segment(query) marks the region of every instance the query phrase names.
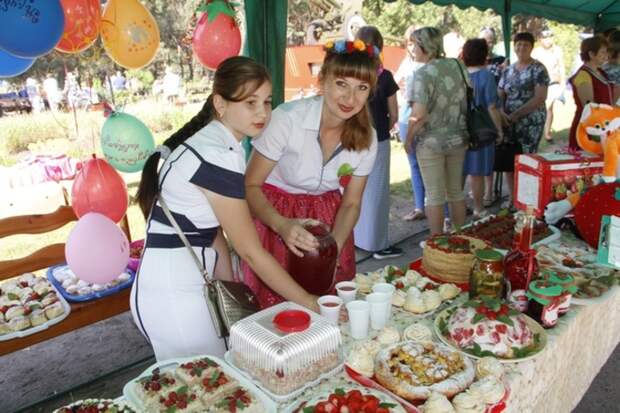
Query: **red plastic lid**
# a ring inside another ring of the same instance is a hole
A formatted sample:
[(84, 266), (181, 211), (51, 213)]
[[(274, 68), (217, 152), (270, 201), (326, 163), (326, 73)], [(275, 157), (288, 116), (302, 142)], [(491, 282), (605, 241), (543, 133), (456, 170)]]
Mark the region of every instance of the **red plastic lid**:
[(292, 332), (298, 332), (306, 330), (310, 325), (311, 317), (307, 312), (299, 310), (287, 310), (277, 313), (273, 320), (273, 323), (280, 331), (289, 333)]

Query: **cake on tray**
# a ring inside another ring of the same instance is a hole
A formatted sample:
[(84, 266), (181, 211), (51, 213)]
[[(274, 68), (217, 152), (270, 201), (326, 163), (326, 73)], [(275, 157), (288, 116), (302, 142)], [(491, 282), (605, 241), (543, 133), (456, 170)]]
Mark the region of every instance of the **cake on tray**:
[(464, 235), (439, 234), (434, 236), (427, 240), (423, 250), (422, 267), (429, 274), (446, 282), (461, 283), (467, 283), (475, 253), (479, 249), (489, 248), (491, 246), (487, 242), (479, 239)]
[[(286, 397), (324, 374), (332, 371), (342, 363), (340, 330), (318, 315), (294, 303), (284, 302), (243, 319), (232, 326), (230, 334), (230, 354), (234, 365), (247, 373), (269, 391), (278, 396)], [(296, 332), (284, 332), (279, 330), (272, 321), (280, 312), (294, 310), (307, 313), (310, 317), (310, 324), (305, 330)]]

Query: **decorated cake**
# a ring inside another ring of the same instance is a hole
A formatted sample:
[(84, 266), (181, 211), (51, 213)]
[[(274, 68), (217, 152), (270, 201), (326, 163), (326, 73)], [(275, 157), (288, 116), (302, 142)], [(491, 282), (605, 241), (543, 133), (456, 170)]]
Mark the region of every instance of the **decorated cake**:
[(425, 343), (419, 343), (411, 341), (404, 341), (383, 349), (375, 358), (375, 377), (380, 384), (394, 393), (408, 400), (426, 400), (433, 391), (450, 397), (464, 390), (475, 380), (475, 368), (471, 360), (443, 344)]
[[(230, 334), (230, 354), (234, 365), (245, 372), (262, 386), (276, 396), (285, 400), (322, 375), (333, 371), (343, 362), (340, 348), (342, 339), (339, 328), (331, 324), (325, 319), (292, 302), (285, 302), (259, 312), (236, 323), (232, 326)], [(273, 320), (290, 313), (300, 313), (309, 317), (309, 324), (298, 331), (283, 331)]]
[(242, 411), (246, 413), (255, 413), (265, 411), (262, 403), (258, 400), (233, 377), (227, 374), (219, 364), (207, 357), (187, 361), (175, 369), (162, 371), (158, 367), (150, 373), (139, 378), (135, 383), (134, 391), (140, 404), (141, 410), (151, 412), (197, 412), (224, 413)]
[(441, 335), (459, 348), (477, 357), (492, 356), (503, 359), (521, 358), (538, 351), (538, 337), (528, 325), (525, 316), (496, 299), (482, 297), (481, 299), (471, 300), (458, 307), (448, 310), (446, 318), (439, 317), (438, 324)]
[(405, 411), (397, 402), (385, 394), (373, 391), (366, 388), (356, 388), (346, 391), (341, 388), (336, 388), (333, 392), (324, 394), (307, 401), (303, 402), (297, 407), (292, 409), (292, 413), (310, 413), (339, 412), (382, 413), (404, 413)]
[(447, 282), (462, 283), (467, 283), (469, 279), (469, 275), (476, 250), (486, 248), (490, 245), (485, 241), (465, 235), (452, 235), (440, 234), (432, 237), (427, 241), (423, 251), (422, 264), (422, 268), (431, 275)]
[[(516, 221), (515, 216), (511, 214), (499, 214), (479, 221), (463, 229), (462, 234), (472, 236), (488, 241), (494, 248), (506, 250), (511, 248), (514, 237), (514, 229)], [(552, 231), (546, 223), (541, 221), (535, 221), (533, 228), (533, 236), (532, 243), (536, 243), (552, 235)]]

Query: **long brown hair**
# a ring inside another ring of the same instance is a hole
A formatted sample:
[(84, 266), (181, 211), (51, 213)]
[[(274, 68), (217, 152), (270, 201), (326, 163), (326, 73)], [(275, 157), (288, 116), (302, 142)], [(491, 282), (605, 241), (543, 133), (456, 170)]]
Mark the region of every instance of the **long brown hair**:
[[(209, 123), (217, 116), (213, 104), (213, 95), (219, 95), (227, 101), (238, 102), (242, 101), (252, 94), (263, 84), (271, 80), (266, 68), (249, 57), (237, 56), (225, 60), (218, 67), (214, 77), (213, 89), (211, 94), (199, 112), (188, 122), (163, 143), (171, 152)], [(148, 217), (154, 201), (159, 191), (158, 165), (160, 158), (160, 152), (154, 152), (146, 161), (137, 193), (138, 204), (144, 216)]]
[[(353, 51), (349, 53), (338, 53), (328, 50), (319, 75), (319, 79), (324, 80), (330, 76), (343, 78), (348, 77), (354, 78), (369, 84), (371, 89), (370, 96), (374, 91), (377, 81), (377, 73), (379, 66), (379, 61), (378, 57), (372, 57), (365, 51)], [(345, 121), (341, 138), (342, 147), (347, 150), (361, 151), (370, 147), (372, 136), (372, 128), (371, 119), (368, 107), (368, 101), (360, 112)]]

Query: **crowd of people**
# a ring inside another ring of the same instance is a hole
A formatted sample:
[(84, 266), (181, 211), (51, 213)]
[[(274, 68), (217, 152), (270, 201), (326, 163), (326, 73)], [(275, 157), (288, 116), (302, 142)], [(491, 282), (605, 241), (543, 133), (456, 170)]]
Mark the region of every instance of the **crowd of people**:
[[(389, 200), (390, 131), (397, 128), (411, 166), (414, 205), (406, 220), (428, 217), (431, 235), (444, 232), (447, 217), (458, 227), (466, 222), (464, 182), (471, 181), (475, 218), (483, 217), (494, 200), (492, 190), (493, 172), (503, 172), (511, 195), (515, 155), (536, 152), (542, 138), (550, 139), (550, 124), (546, 119), (555, 102), (563, 98), (565, 77), (561, 54), (550, 40), (552, 33), (543, 31), (538, 50), (532, 33), (517, 33), (513, 39), (515, 58), (513, 63), (494, 53), (495, 31), (485, 27), (478, 38), (464, 40), (457, 57), (446, 57), (441, 30), (431, 27), (410, 27), (406, 32), (407, 55), (395, 75), (381, 65), (382, 35), (375, 26), (362, 26), (356, 33), (354, 41), (326, 42), (324, 60), (318, 78), (318, 93), (281, 104), (272, 113), (270, 77), (266, 68), (247, 57), (228, 58), (216, 70), (212, 92), (199, 113), (155, 150), (144, 167), (137, 197), (147, 222), (145, 249), (132, 291), (131, 308), (137, 327), (150, 340), (158, 360), (207, 353), (222, 355), (227, 344), (215, 333), (203, 293), (203, 275), (246, 283), (255, 294), (262, 309), (287, 300), (317, 311), (317, 296), (302, 287), (311, 281), (291, 274), (291, 256), (301, 257), (318, 249), (319, 241), (309, 227), (319, 225), (328, 231), (338, 249), (333, 282), (353, 279), (355, 272), (355, 246), (373, 252), (376, 259), (395, 257), (403, 253), (388, 242)], [(617, 97), (613, 78), (619, 72), (617, 31), (607, 37), (595, 36), (581, 42), (582, 66), (569, 80), (577, 106), (576, 120), (585, 102), (613, 103)], [(467, 130), (468, 88), (472, 88), (474, 105), (488, 111), (495, 133), (483, 144)], [(253, 152), (247, 164), (242, 139), (252, 137)], [(176, 231), (182, 231), (201, 263), (195, 262)], [(226, 237), (241, 260), (239, 270), (235, 270)]]

